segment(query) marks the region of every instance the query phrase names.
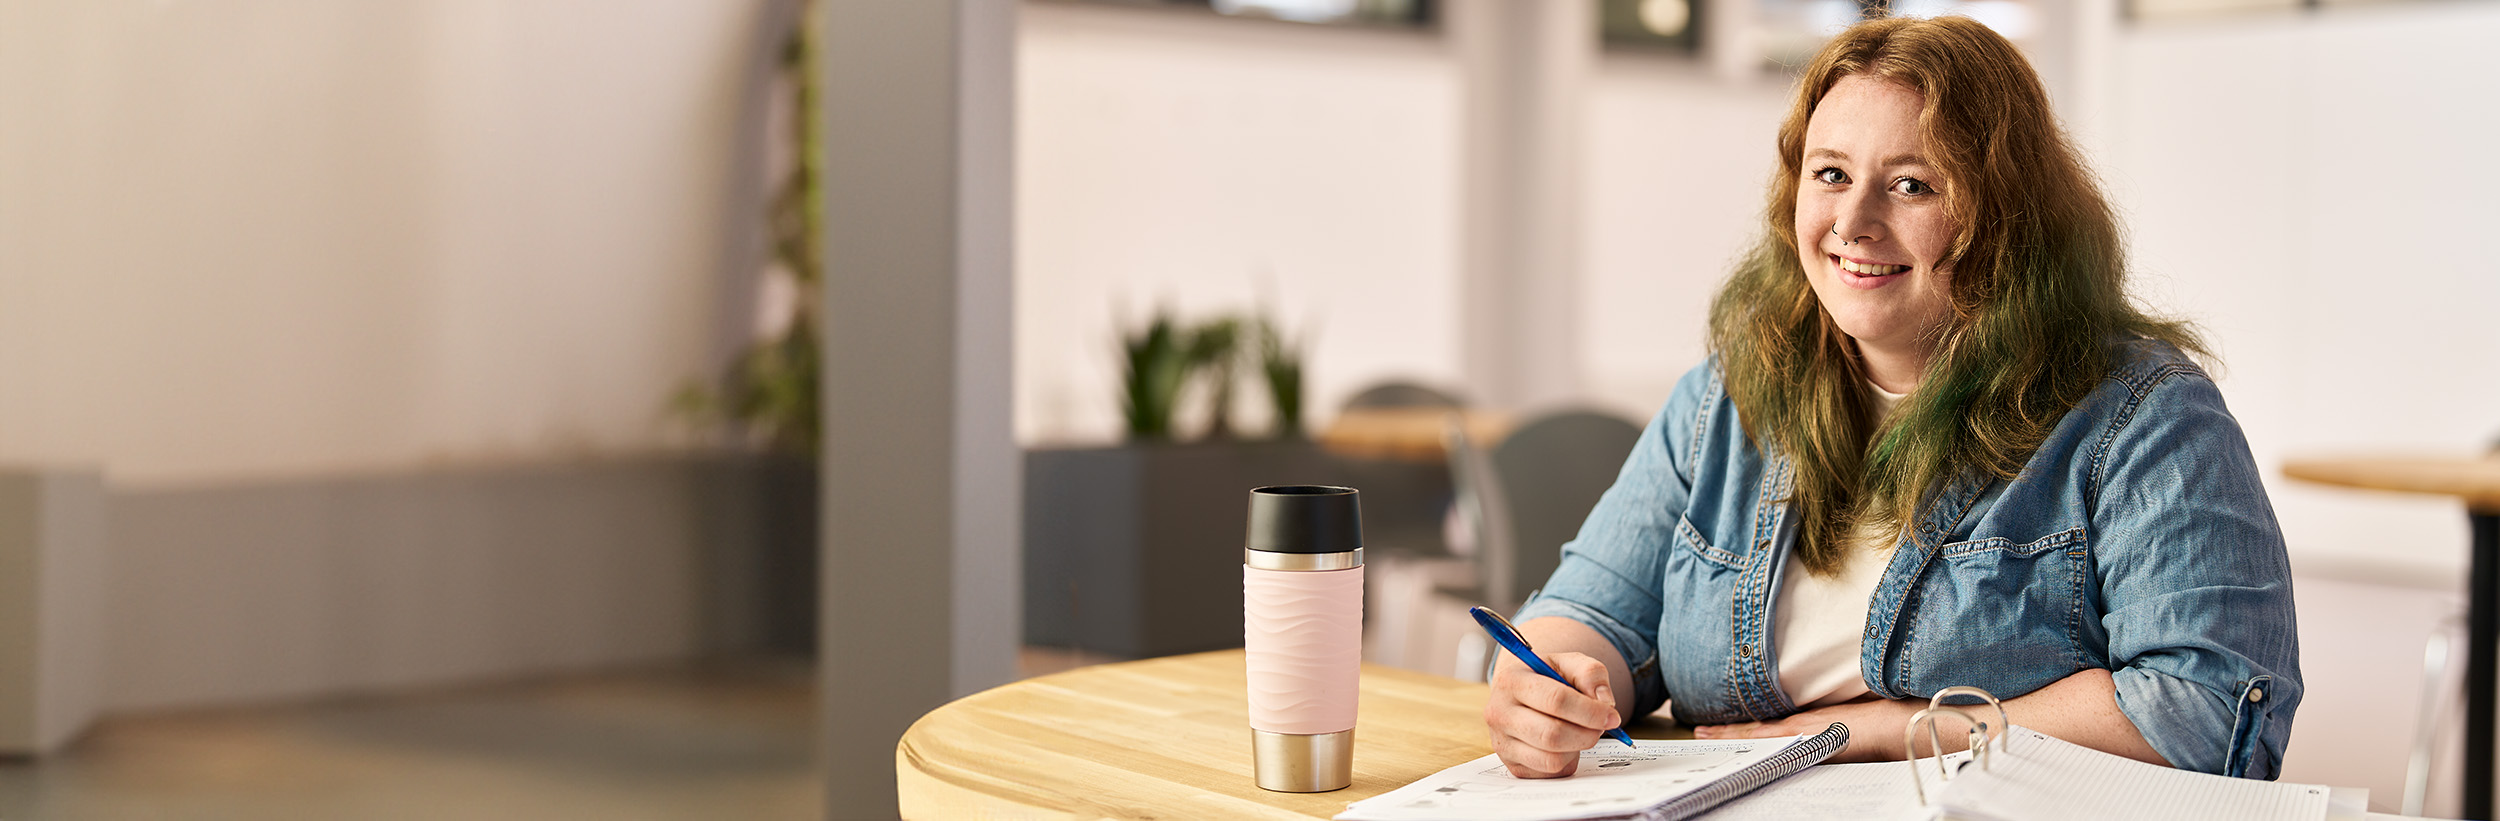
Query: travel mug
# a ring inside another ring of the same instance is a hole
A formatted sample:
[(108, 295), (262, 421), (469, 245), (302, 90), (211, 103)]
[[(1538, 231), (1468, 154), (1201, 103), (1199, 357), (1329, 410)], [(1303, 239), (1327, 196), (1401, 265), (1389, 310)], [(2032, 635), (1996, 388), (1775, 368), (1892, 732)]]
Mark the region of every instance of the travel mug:
[(1351, 781), (1362, 627), (1363, 555), (1358, 490), (1331, 486), (1278, 486), (1251, 490), (1244, 558), (1244, 612), (1248, 702), (1257, 786), (1287, 792), (1322, 792), (1348, 787)]

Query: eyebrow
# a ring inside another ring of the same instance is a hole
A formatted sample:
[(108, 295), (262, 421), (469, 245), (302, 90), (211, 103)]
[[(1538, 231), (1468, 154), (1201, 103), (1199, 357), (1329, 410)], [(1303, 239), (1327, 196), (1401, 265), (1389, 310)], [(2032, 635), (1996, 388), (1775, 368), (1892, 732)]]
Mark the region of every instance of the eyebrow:
[[(1913, 165), (1932, 168), (1934, 166), (1918, 154), (1901, 154), (1886, 159), (1882, 165), (1886, 167)], [(1851, 159), (1846, 153), (1827, 148), (1817, 148), (1808, 152), (1807, 159), (1824, 158), (1845, 161)]]

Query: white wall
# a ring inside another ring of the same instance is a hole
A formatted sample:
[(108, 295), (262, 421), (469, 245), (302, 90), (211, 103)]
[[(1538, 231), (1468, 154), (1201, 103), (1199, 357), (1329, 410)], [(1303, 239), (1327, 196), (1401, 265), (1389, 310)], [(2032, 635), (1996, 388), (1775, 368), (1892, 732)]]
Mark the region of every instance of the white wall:
[(759, 2), (627, 4), (466, 0), (412, 4), (34, 0), (0, 8), (0, 301), (0, 461), (101, 464), (116, 482), (181, 483), (656, 449), (672, 437), (661, 403), (682, 380), (707, 370), (736, 118)]
[(1592, 401), (1643, 422), (1661, 406), (1678, 378), (1704, 358), (1709, 303), (1733, 262), (1760, 232), (1763, 189), (1775, 169), (1774, 135), (1788, 103), (1789, 84), (1784, 76), (1768, 75), (1745, 81), (1722, 80), (1697, 61), (1657, 55), (1613, 54), (1602, 62), (1589, 99), (1585, 226), (1582, 347)]
[(691, 471), (670, 461), (603, 458), (673, 448), (684, 435), (662, 403), (715, 354), (730, 227), (754, 206), (733, 200), (764, 0), (717, 4), (451, 1), (412, 4), (35, 0), (0, 5), (0, 409), (0, 463), (101, 466), (113, 488), (103, 700), (106, 709), (147, 709), (427, 685), (684, 657), (701, 647), (705, 521)]
[[(1167, 305), (1187, 319), (1264, 306), (1291, 331), (1307, 332), (1305, 422), (1319, 424), (1344, 396), (1375, 380), (1403, 376), (1446, 384), (1458, 382), (1456, 253), (1459, 100), (1456, 69), (1439, 38), (1410, 32), (1344, 30), (1142, 10), (1033, 2), (1022, 7), (1018, 73), (1016, 383), (1018, 436), (1026, 443), (1110, 440), (1121, 433), (1119, 331)], [(1247, 414), (1266, 407), (1262, 391), (1237, 396)]]
[[(2500, 32), (2500, 9), (2486, 4), (2418, 3), (2125, 30), (2108, 62), (2114, 93), (2105, 171), (2132, 228), (2136, 266), (2158, 301), (2205, 324), (2227, 364), (2221, 383), (2259, 458), (2299, 573), (2304, 670), (2311, 686), (2286, 764), (2285, 779), (2371, 786), (2375, 809), (2395, 809), (2420, 686), (2423, 641), (2437, 623), (2461, 606), (2467, 536), (2461, 505), (2443, 499), (2306, 486), (2276, 476), (2285, 457), (2394, 449), (2458, 455), (2479, 450), (2500, 433), (2499, 265), (2485, 245), (2500, 212), (2477, 168), (2500, 124), (2500, 112), (2478, 103), (2494, 88), (2478, 55)], [(2456, 751), (2452, 737), (2429, 814), (2454, 814)]]
[[(2403, 449), (2459, 454), (2482, 449), (2500, 432), (2500, 340), (2500, 267), (2484, 241), (2500, 223), (2500, 207), (2475, 170), (2500, 126), (2500, 111), (2478, 103), (2494, 88), (2477, 54), (2500, 30), (2500, 6), (2419, 3), (2183, 26), (2142, 26), (2121, 37), (2108, 68), (2115, 75), (2111, 154), (2102, 165), (2132, 228), (2136, 266), (2159, 301), (2206, 324), (2227, 365), (2222, 385), (2268, 473), (2289, 455)], [(2462, 512), (2452, 502), (2302, 486), (2277, 479), (2269, 487), (2296, 556), (2435, 583), (2460, 578), (2466, 534)]]

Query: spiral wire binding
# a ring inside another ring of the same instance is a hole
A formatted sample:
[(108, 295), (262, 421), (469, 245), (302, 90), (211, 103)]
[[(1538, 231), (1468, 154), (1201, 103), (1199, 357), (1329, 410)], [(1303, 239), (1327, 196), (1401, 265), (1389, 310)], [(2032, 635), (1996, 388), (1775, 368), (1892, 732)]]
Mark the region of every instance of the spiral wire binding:
[(1779, 778), (1828, 758), (1845, 747), (1849, 737), (1849, 729), (1845, 724), (1832, 723), (1825, 730), (1705, 787), (1643, 811), (1634, 817), (1643, 821), (1673, 821), (1694, 816)]
[(1954, 686), (1938, 691), (1931, 699), (1930, 706), (1913, 715), (1904, 729), (1905, 763), (1909, 766), (1911, 779), (1922, 807), (1927, 803), (1923, 783), (1919, 776), (1915, 743), (1918, 729), (1924, 724), (1941, 781), (1950, 781), (1953, 772), (1944, 765), (1941, 735), (1936, 727), (1937, 719), (1948, 715), (1960, 718), (1968, 724), (1968, 747), (1972, 752), (1972, 757), (1985, 771), (1992, 753), (1991, 739), (1986, 734), (1991, 725), (1958, 706), (1943, 704), (1946, 697), (1969, 696), (1980, 698), (1996, 708), (1999, 719), (1993, 747), (2010, 749), (2010, 738), (2005, 734), (2010, 722), (2000, 700), (1983, 689), (1969, 686)]

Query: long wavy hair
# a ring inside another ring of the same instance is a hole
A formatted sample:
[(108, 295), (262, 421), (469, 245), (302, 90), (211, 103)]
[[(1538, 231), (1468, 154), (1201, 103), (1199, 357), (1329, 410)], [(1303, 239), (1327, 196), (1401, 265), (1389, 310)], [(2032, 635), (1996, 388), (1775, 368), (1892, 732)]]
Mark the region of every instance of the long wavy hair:
[[(2060, 419), (2107, 374), (2120, 340), (2150, 336), (2203, 356), (2207, 352), (2191, 327), (2140, 312), (2125, 294), (2122, 235), (2103, 194), (2054, 119), (2046, 92), (2034, 71), (2011, 43), (1968, 17), (1866, 21), (1835, 37), (1806, 68), (1778, 137), (1779, 169), (1763, 212), (1765, 234), (1737, 265), (1711, 307), (1709, 341), (1747, 433), (1760, 448), (1783, 452), (1795, 462), (1787, 499), (1798, 524), (1797, 555), (1809, 572), (1827, 576), (1840, 566), (1847, 533), (1864, 524), (1897, 534), (1947, 477), (1967, 469), (2011, 480)], [(1840, 79), (1856, 74), (1888, 79), (1921, 93), (1922, 154), (1941, 172), (1945, 208), (1959, 229), (1935, 267), (1949, 273), (1950, 317), (1932, 332), (1935, 351), (1916, 387), (1879, 427), (1856, 346), (1818, 302), (1801, 263), (1794, 221), (1808, 120), (1818, 104)]]

